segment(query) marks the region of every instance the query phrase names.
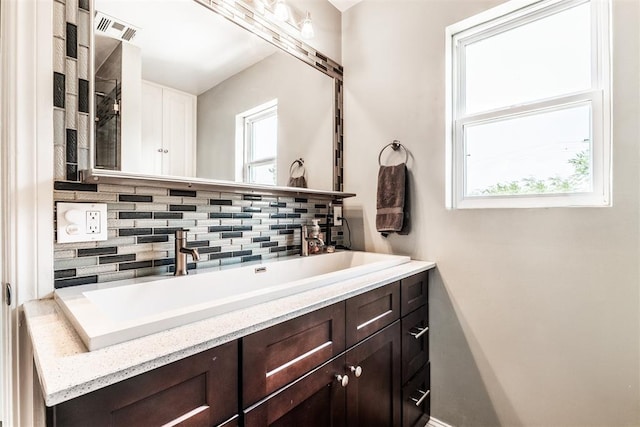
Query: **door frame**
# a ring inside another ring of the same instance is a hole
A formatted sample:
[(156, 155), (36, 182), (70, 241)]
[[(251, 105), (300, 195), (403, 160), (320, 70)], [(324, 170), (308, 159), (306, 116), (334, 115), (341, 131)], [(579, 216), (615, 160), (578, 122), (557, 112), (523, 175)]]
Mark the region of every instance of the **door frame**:
[(54, 176), (53, 93), (53, 1), (0, 0), (0, 207), (3, 213), (0, 223), (0, 255), (2, 290), (4, 295), (4, 283), (10, 283), (12, 287), (12, 306), (7, 306), (3, 295), (1, 314), (3, 323), (0, 333), (1, 369), (3, 377), (1, 406), (4, 425), (44, 425), (44, 408), (34, 370), (33, 353), (21, 310), (24, 302), (49, 295), (53, 289), (53, 186)]

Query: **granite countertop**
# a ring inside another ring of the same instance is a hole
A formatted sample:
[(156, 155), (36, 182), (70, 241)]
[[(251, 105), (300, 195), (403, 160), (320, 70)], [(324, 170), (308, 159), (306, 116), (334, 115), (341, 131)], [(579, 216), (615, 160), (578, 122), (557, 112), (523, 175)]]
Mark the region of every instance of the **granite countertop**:
[(310, 312), (409, 276), (436, 267), (434, 262), (412, 261), (400, 265), (308, 291), (206, 319), (90, 352), (84, 344), (53, 299), (34, 300), (24, 304), (23, 308), (28, 330), (32, 341), (35, 361), (46, 406), (52, 406), (175, 361), (231, 341), (276, 324)]

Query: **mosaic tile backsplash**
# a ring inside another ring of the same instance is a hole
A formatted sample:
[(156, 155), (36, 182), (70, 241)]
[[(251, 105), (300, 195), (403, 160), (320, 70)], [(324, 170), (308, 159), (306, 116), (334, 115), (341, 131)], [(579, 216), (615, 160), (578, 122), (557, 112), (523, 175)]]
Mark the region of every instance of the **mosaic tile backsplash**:
[[(301, 246), (300, 230), (302, 224), (310, 224), (312, 219), (319, 219), (325, 225), (330, 208), (328, 200), (305, 198), (227, 193), (99, 184), (87, 184), (67, 182), (55, 182), (55, 201), (93, 202), (108, 203), (108, 240), (100, 242), (54, 244), (55, 288), (125, 279), (172, 272), (174, 267), (174, 234), (176, 229), (188, 228), (188, 246), (199, 248), (200, 260), (195, 264), (188, 255), (189, 269), (198, 269), (251, 261), (257, 261), (299, 254)], [(342, 243), (342, 227), (331, 227), (331, 240), (334, 245)]]

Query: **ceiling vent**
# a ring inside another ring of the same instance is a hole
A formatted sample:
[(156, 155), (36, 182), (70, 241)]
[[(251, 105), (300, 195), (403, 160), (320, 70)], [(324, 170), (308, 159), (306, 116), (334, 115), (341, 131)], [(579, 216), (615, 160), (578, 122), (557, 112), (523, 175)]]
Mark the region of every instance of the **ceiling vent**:
[(138, 28), (121, 20), (98, 11), (96, 11), (94, 22), (95, 24), (95, 29), (97, 33), (122, 41), (131, 42), (139, 30)]

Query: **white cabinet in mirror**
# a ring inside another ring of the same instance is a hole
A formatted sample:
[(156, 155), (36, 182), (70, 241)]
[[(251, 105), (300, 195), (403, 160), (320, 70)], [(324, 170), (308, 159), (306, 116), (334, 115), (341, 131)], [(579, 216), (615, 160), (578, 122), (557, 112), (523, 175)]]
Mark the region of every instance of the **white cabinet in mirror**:
[[(95, 0), (96, 18), (94, 28), (95, 51), (94, 62), (95, 96), (94, 168), (135, 174), (176, 176), (248, 183), (260, 164), (271, 176), (258, 182), (263, 184), (270, 180), (277, 186), (286, 186), (289, 176), (289, 165), (298, 158), (304, 158), (309, 188), (330, 191), (336, 188), (334, 181), (337, 152), (334, 147), (336, 139), (336, 106), (341, 111), (341, 96), (336, 104), (336, 86), (334, 78), (243, 28), (194, 0), (154, 0), (127, 2), (119, 0)], [(261, 151), (248, 133), (255, 128), (241, 123), (247, 112), (273, 101), (277, 103), (274, 149)], [(269, 152), (268, 158), (256, 158), (256, 153)]]

